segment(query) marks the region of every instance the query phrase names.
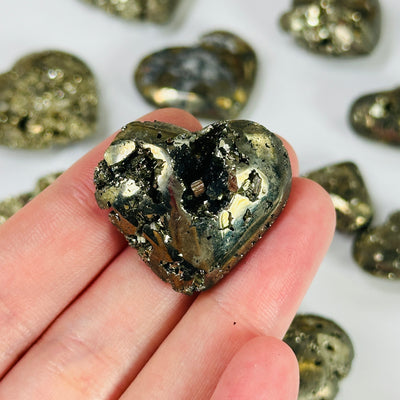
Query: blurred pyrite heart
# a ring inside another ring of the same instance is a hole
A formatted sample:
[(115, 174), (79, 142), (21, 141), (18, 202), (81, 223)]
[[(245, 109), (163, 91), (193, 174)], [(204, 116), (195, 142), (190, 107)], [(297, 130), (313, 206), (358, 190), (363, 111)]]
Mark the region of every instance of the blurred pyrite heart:
[(98, 97), (94, 77), (89, 68), (78, 58), (70, 54), (59, 51), (45, 51), (38, 53), (34, 53), (21, 58), (10, 71), (0, 75), (0, 144), (18, 148), (30, 148), (35, 149), (48, 147), (55, 144), (63, 144), (82, 139), (94, 132), (96, 127)]
[(354, 349), (350, 338), (344, 330), (333, 321), (316, 315), (306, 314), (308, 315), (296, 315), (283, 340), (290, 346), (296, 355), (299, 364), (300, 376), (300, 381), (299, 392), (297, 400), (333, 400), (338, 393), (340, 380), (349, 374), (354, 355)]
[(111, 208), (110, 218), (153, 271), (177, 291), (189, 294), (209, 288), (225, 276), (270, 226), (286, 204), (291, 184), (291, 168), (287, 152), (279, 138), (262, 126), (250, 121), (238, 120), (217, 122), (194, 133), (174, 125), (158, 122), (133, 122), (124, 127), (106, 151), (95, 172), (96, 200), (101, 208)]
[(362, 136), (394, 145), (400, 145), (400, 88), (398, 87), (392, 90), (370, 93), (359, 97), (353, 104), (350, 113), (350, 122), (355, 131)]
[(147, 101), (159, 107), (176, 107), (184, 109), (197, 116), (215, 119), (229, 119), (236, 118), (248, 101), (255, 79), (257, 67), (256, 54), (249, 44), (236, 35), (225, 31), (215, 31), (202, 36), (198, 44), (191, 47), (180, 47), (168, 48), (149, 55), (142, 60), (135, 71), (135, 82), (138, 89)]
[(388, 220), (383, 224), (375, 227), (371, 227), (359, 233), (354, 242), (353, 247), (353, 256), (356, 262), (366, 271), (378, 277), (386, 278), (391, 280), (400, 279), (400, 210), (389, 216)]
[(313, 52), (325, 55), (340, 56), (356, 56), (368, 54), (374, 49), (378, 42), (381, 29), (381, 13), (379, 0), (293, 0), (292, 9), (283, 15), (280, 20), (282, 28), (293, 36), (300, 45)]

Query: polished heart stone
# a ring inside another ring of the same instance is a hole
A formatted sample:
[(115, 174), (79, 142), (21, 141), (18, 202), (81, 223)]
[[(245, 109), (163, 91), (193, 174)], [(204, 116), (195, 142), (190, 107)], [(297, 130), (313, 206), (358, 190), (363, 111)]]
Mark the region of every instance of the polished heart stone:
[(298, 44), (313, 52), (325, 55), (340, 56), (356, 56), (370, 53), (375, 47), (379, 39), (381, 27), (381, 16), (379, 0), (293, 0), (293, 8), (281, 17), (281, 27), (293, 36)]
[(292, 348), (298, 360), (300, 372), (300, 384), (298, 400), (331, 400), (335, 398), (339, 388), (339, 381), (349, 373), (354, 356), (354, 352), (352, 343), (345, 331), (334, 322), (325, 318), (314, 315), (296, 315), (283, 340)]
[(144, 58), (137, 67), (134, 78), (137, 88), (147, 101), (158, 107), (176, 107), (184, 109), (197, 116), (215, 119), (229, 119), (237, 117), (247, 102), (255, 80), (257, 65), (256, 55), (250, 45), (234, 34), (222, 31), (217, 31), (202, 36), (198, 45), (191, 47), (181, 47), (169, 48), (152, 54)]
[(24, 193), (20, 195), (12, 197), (7, 198), (0, 202), (0, 225), (2, 224), (9, 218), (18, 211), (36, 196), (55, 181), (62, 173), (53, 173), (45, 176), (41, 178), (37, 181), (34, 189), (30, 192)]
[(176, 7), (180, 0), (83, 0), (86, 2), (101, 8), (110, 14), (112, 14), (127, 20), (144, 20), (161, 24), (168, 22), (172, 16)]
[(341, 231), (351, 233), (366, 227), (370, 224), (373, 216), (373, 208), (371, 200), (362, 176), (357, 166), (351, 162), (342, 162), (344, 163), (333, 164), (309, 173), (304, 176), (313, 180), (322, 186), (330, 195), (336, 211), (337, 223), (336, 228)]
[(366, 271), (376, 276), (393, 280), (400, 279), (400, 210), (390, 216), (386, 223), (380, 226), (375, 227), (371, 227), (362, 232), (356, 237), (353, 248), (353, 256), (356, 262)]
[(350, 113), (350, 121), (352, 126), (356, 132), (365, 137), (395, 145), (400, 145), (400, 87), (393, 90), (367, 94), (357, 99), (352, 105)]
[(88, 67), (80, 60), (72, 55), (58, 51), (47, 51), (29, 55), (19, 60), (9, 72), (0, 75), (0, 144), (12, 147), (37, 149), (48, 147), (54, 144), (63, 144), (82, 139), (95, 131), (97, 115), (97, 108), (98, 98), (94, 78)]
[(159, 122), (132, 122), (122, 129), (105, 153), (95, 172), (96, 200), (101, 208), (111, 208), (110, 218), (153, 271), (177, 291), (189, 294), (209, 288), (223, 278), (271, 225), (283, 208), (288, 198), (291, 182), (291, 170), (288, 155), (279, 138), (262, 126), (249, 120), (216, 122), (195, 133), (173, 125)]

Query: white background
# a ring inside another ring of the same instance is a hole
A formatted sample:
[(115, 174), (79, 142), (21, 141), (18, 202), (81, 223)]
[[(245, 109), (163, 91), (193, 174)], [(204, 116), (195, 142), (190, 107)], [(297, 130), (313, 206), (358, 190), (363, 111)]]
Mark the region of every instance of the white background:
[[(390, 213), (400, 208), (400, 149), (361, 138), (352, 132), (347, 121), (347, 115), (351, 102), (359, 95), (377, 90), (390, 89), (400, 84), (399, 20), (400, 4), (399, 0), (381, 0), (383, 11), (383, 29), (380, 43), (372, 55), (356, 59), (330, 59), (311, 54), (296, 46), (291, 38), (278, 27), (279, 16), (290, 6), (290, 0), (275, 1), (245, 0), (184, 0), (173, 23), (163, 27), (124, 21), (106, 14), (77, 0), (0, 0), (0, 71), (7, 71), (20, 56), (35, 51), (57, 49), (71, 52), (86, 61), (96, 75), (101, 96), (99, 132), (90, 139), (67, 147), (40, 151), (12, 150), (0, 147), (0, 198), (31, 190), (36, 179), (44, 174), (66, 168), (101, 140), (125, 124), (152, 110), (139, 95), (132, 84), (133, 70), (141, 58), (151, 52), (167, 47), (194, 43), (201, 34), (217, 29), (227, 29), (239, 34), (253, 45), (259, 57), (259, 71), (255, 90), (241, 117), (259, 122), (289, 140), (299, 154), (301, 174), (331, 163), (350, 160), (357, 163), (365, 179), (376, 209), (374, 224), (382, 223)], [(316, 313), (335, 320), (347, 331), (353, 340), (356, 354), (351, 373), (341, 384), (338, 400), (400, 400), (400, 282), (389, 282), (366, 274), (353, 261), (351, 255), (352, 236), (336, 234), (333, 243), (311, 288), (301, 306), (301, 312)]]

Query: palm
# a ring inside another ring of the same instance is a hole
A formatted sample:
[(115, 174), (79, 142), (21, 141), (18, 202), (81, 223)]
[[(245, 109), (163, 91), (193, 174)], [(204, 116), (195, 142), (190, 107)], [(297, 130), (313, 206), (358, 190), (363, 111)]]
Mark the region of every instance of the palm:
[[(296, 177), (287, 207), (272, 228), (233, 272), (214, 288), (194, 298), (176, 293), (149, 270), (109, 222), (94, 200), (92, 178), (94, 168), (110, 140), (107, 140), (75, 164), (50, 187), (0, 228), (0, 378), (0, 399), (205, 399), (296, 399), (297, 375), (294, 357), (283, 343), (279, 341), (287, 328), (326, 250), (333, 232), (334, 216), (328, 197), (316, 184)], [(141, 120), (161, 120), (177, 124), (191, 130), (200, 129), (199, 123), (186, 113), (168, 109), (152, 113)], [(295, 156), (291, 154), (292, 163), (296, 174)]]

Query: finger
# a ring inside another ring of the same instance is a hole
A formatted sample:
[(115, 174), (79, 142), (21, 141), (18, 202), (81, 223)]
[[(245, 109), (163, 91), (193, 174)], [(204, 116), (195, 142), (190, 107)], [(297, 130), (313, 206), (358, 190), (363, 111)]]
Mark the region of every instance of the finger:
[(213, 394), (210, 400), (224, 400), (228, 399), (243, 400), (297, 400), (299, 381), (298, 362), (293, 352), (284, 342), (272, 337), (257, 337), (244, 345), (234, 356), (223, 373)]
[[(8, 221), (0, 229), (0, 377), (35, 340), (51, 322), (126, 245), (122, 237), (108, 221), (107, 213), (99, 209), (94, 198), (93, 171), (112, 138), (109, 138), (76, 163), (53, 184)], [(151, 120), (155, 119), (178, 124), (190, 130), (196, 130), (200, 128), (199, 122), (189, 114), (181, 110), (165, 109), (148, 114), (144, 119)]]
[(255, 247), (234, 271), (213, 289), (199, 296), (182, 319), (142, 370), (122, 398), (129, 399), (161, 398), (166, 399), (185, 399), (187, 393), (195, 393), (192, 399), (205, 399), (211, 396), (222, 373), (235, 352), (246, 342), (255, 336), (264, 335), (281, 337), (292, 319), (298, 306), (328, 247), (333, 235), (335, 216), (332, 204), (326, 192), (313, 182), (295, 177), (288, 204), (275, 225), (258, 243)]

